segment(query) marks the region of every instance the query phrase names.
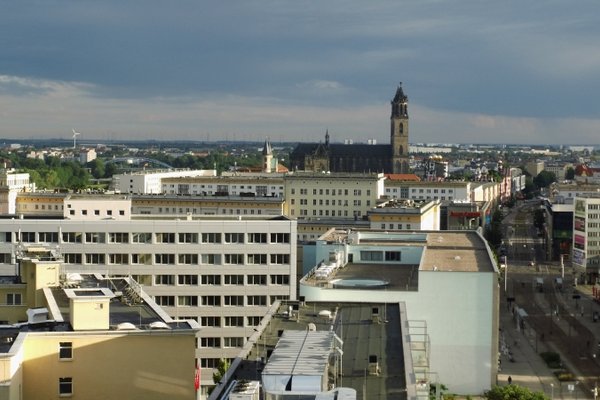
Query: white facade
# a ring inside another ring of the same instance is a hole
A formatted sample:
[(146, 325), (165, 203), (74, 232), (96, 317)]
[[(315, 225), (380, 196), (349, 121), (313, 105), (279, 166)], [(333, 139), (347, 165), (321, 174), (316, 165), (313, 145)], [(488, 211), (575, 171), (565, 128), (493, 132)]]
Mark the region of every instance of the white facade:
[(18, 219), (0, 220), (0, 271), (10, 273), (15, 271), (15, 253), (26, 247), (40, 245), (55, 247), (64, 259), (64, 272), (100, 273), (119, 276), (133, 276), (165, 311), (175, 319), (188, 318), (197, 320), (202, 327), (198, 337), (198, 357), (203, 368), (214, 368), (220, 358), (234, 358), (275, 299), (296, 299), (296, 222), (282, 217), (206, 217), (178, 219), (140, 216), (119, 220)]
[(131, 211), (132, 207), (130, 197), (120, 195), (112, 196), (105, 196), (69, 195), (64, 199), (63, 214), (64, 219), (85, 220), (93, 221), (105, 219), (108, 220), (129, 220), (131, 216)]
[(575, 198), (574, 204), (573, 242), (572, 244), (573, 254), (572, 258), (573, 264), (577, 271), (588, 276), (586, 280), (593, 284), (600, 275), (600, 194), (593, 195), (580, 195)]
[(16, 200), (18, 192), (30, 192), (35, 191), (35, 183), (30, 183), (30, 177), (29, 173), (16, 173), (12, 170), (1, 169), (0, 174), (0, 214), (16, 214)]
[(225, 174), (221, 176), (180, 177), (164, 179), (162, 185), (162, 193), (168, 194), (189, 195), (202, 195), (206, 196), (221, 195), (239, 196), (248, 195), (252, 195), (256, 197), (277, 197), (282, 198), (284, 194), (284, 183), (283, 174), (267, 173), (245, 173)]
[[(424, 322), (430, 342), (430, 372), (438, 374), (439, 382), (444, 382), (452, 393), (463, 394), (480, 394), (496, 385), (498, 340), (498, 295), (497, 268), (485, 240), (476, 232), (463, 233), (435, 232), (411, 234), (370, 232), (365, 243), (361, 243), (360, 234), (335, 241), (323, 238), (317, 241), (315, 260), (325, 260), (333, 252), (342, 252), (345, 260), (352, 260), (353, 264), (363, 264), (364, 274), (372, 279), (393, 280), (390, 275), (381, 276), (369, 274), (369, 266), (390, 265), (400, 269), (418, 265), (418, 271), (411, 278), (405, 289), (392, 284), (383, 289), (337, 289), (326, 282), (334, 282), (338, 277), (333, 274), (329, 281), (314, 282), (312, 271), (300, 281), (300, 294), (309, 302), (356, 302), (405, 303), (408, 321)], [(462, 244), (471, 243), (472, 248), (452, 249), (454, 244), (452, 238), (460, 238)], [(394, 261), (385, 261), (389, 253), (402, 255)], [(380, 261), (373, 261), (374, 253), (382, 253)], [(348, 272), (344, 272), (346, 280)]]
[(96, 159), (97, 158), (97, 154), (95, 150), (93, 149), (82, 149), (79, 154), (79, 162), (82, 164), (86, 164)]
[(118, 174), (113, 176), (112, 185), (115, 191), (122, 193), (143, 194), (155, 194), (162, 193), (162, 179), (167, 178), (198, 176), (212, 176), (216, 175), (216, 170), (180, 170), (176, 171), (160, 171), (162, 172), (144, 171), (127, 174)]
[(472, 186), (472, 182), (452, 182), (448, 181), (434, 182), (406, 182), (391, 180), (384, 181), (385, 187), (385, 195), (391, 198), (418, 200), (447, 200), (470, 201), (471, 197)]
[(472, 190), (472, 196), (471, 200), (474, 202), (498, 202), (500, 199), (500, 183), (492, 182), (488, 182), (484, 183), (474, 183)]

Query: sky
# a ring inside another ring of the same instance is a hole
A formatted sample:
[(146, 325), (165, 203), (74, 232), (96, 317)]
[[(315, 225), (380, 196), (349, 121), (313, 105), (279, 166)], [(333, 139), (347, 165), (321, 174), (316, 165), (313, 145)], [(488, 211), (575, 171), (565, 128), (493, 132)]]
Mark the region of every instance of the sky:
[(73, 128), (81, 133), (80, 141), (143, 140), (147, 139), (284, 141), (289, 142), (321, 141), (327, 129), (333, 142), (374, 140), (389, 144), (390, 126), (390, 102), (400, 82), (409, 99), (410, 143), (600, 144), (600, 3), (596, 1), (475, 1), (430, 0), (332, 1), (236, 0), (221, 1), (187, 0), (167, 1), (149, 0), (0, 0), (0, 137), (10, 139), (71, 138)]

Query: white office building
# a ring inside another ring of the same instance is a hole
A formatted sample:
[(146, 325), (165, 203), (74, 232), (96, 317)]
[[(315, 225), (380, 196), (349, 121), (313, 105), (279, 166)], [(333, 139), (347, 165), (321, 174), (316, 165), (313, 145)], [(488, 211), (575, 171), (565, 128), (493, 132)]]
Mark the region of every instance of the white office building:
[[(127, 200), (115, 196), (115, 201), (76, 200), (66, 201), (65, 218), (45, 219), (0, 219), (0, 271), (11, 274), (17, 269), (16, 255), (29, 247), (48, 246), (57, 250), (64, 257), (63, 275), (69, 272), (92, 273), (97, 272), (111, 276), (131, 276), (143, 286), (145, 291), (175, 319), (196, 319), (202, 327), (198, 337), (197, 355), (203, 368), (214, 368), (220, 358), (234, 358), (275, 299), (296, 299), (296, 248), (297, 222), (281, 216), (189, 216), (185, 217), (165, 216), (132, 216), (128, 214)], [(210, 370), (201, 375), (208, 377), (213, 374)]]

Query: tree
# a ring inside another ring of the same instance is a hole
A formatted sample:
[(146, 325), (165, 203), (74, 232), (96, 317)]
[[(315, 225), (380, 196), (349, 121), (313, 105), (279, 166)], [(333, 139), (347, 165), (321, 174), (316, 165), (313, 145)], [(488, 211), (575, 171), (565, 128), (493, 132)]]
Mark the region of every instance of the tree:
[(494, 386), (491, 390), (484, 392), (484, 397), (489, 400), (547, 400), (548, 398), (544, 393), (540, 392), (533, 392), (526, 388), (520, 386), (518, 385), (511, 384), (504, 386)]
[[(222, 380), (230, 366), (230, 364), (229, 360), (225, 359), (220, 359), (217, 365), (217, 369), (213, 374), (213, 383), (216, 385)], [(208, 389), (209, 394), (213, 391), (216, 386), (214, 386)]]
[(575, 177), (575, 172), (574, 168), (570, 167), (566, 169), (565, 175), (565, 179), (568, 180), (573, 180)]
[(220, 359), (217, 365), (217, 369), (213, 374), (213, 383), (218, 384), (222, 379), (225, 375), (230, 366), (230, 362), (226, 359)]
[(551, 183), (556, 182), (556, 176), (553, 172), (545, 171), (546, 170), (542, 171), (533, 179), (533, 183), (539, 188), (544, 188), (549, 187)]
[(105, 165), (104, 163), (101, 159), (97, 158), (87, 164), (88, 168), (92, 169), (91, 170), (92, 176), (97, 179), (102, 178), (104, 177), (105, 173)]

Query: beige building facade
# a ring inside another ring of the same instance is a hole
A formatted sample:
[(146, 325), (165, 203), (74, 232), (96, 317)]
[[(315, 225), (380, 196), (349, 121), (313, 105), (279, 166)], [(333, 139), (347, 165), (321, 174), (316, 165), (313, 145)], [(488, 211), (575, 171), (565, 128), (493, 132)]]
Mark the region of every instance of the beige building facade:
[(381, 173), (364, 174), (352, 173), (313, 173), (297, 172), (285, 176), (285, 196), (287, 209), (285, 214), (292, 218), (303, 219), (332, 218), (343, 219), (361, 219), (367, 215), (367, 211), (374, 207), (383, 193), (385, 175)]
[(125, 278), (109, 279), (96, 275), (66, 275), (55, 252), (41, 247), (30, 247), (19, 254), (20, 267), (17, 275), (2, 277), (0, 291), (1, 298), (11, 293), (21, 293), (20, 304), (3, 304), (0, 308), (0, 317), (4, 323), (0, 328), (0, 398), (13, 400), (74, 398), (95, 399), (124, 398), (165, 399), (195, 399), (194, 377), (196, 364), (194, 348), (199, 325), (194, 321), (176, 321), (171, 319), (132, 281)]

